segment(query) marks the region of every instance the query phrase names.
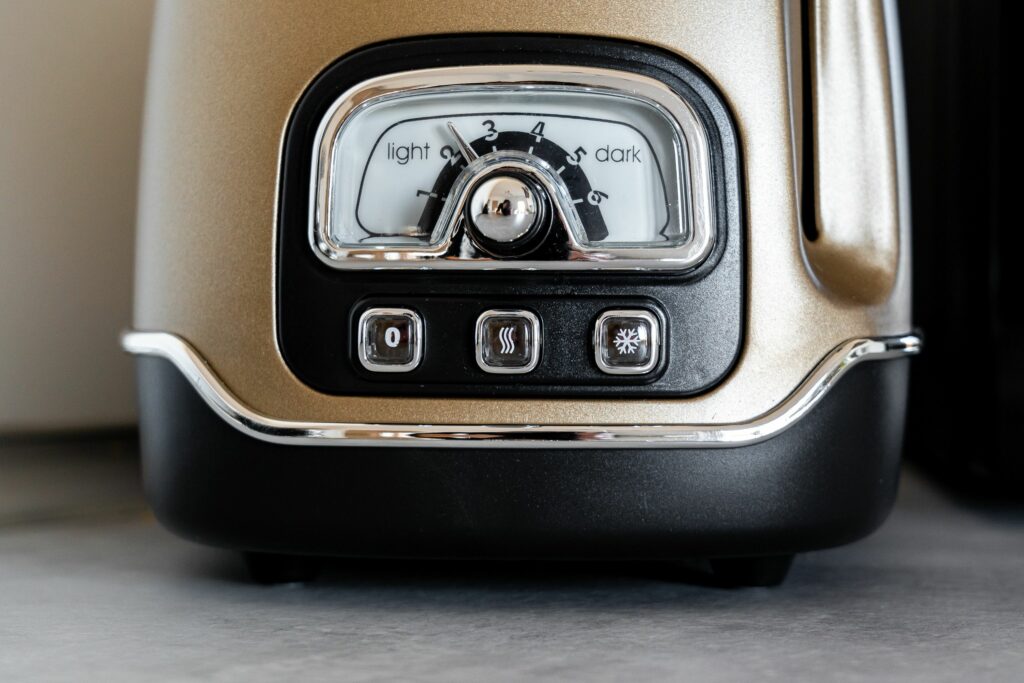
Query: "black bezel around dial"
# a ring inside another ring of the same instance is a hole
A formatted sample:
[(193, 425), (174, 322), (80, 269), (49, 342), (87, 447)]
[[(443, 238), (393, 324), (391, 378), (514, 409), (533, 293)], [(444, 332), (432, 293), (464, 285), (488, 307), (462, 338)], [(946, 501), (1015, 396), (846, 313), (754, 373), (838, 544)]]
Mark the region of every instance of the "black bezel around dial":
[[(743, 324), (743, 232), (738, 141), (732, 120), (721, 96), (691, 64), (660, 49), (604, 39), (536, 35), (434, 36), (371, 46), (345, 56), (316, 78), (300, 99), (287, 128), (282, 156), (276, 273), (277, 338), (286, 363), (301, 381), (324, 393), (355, 395), (523, 396), (598, 396), (691, 395), (711, 388), (726, 376), (741, 351)], [(502, 64), (561, 64), (615, 69), (650, 76), (668, 85), (693, 107), (709, 134), (716, 233), (713, 252), (698, 268), (686, 273), (614, 272), (588, 273), (455, 271), (451, 272), (336, 270), (322, 262), (311, 248), (308, 231), (313, 138), (330, 105), (349, 87), (374, 76), (429, 67)], [(596, 366), (590, 344), (594, 322), (608, 308), (646, 308), (658, 311), (666, 320), (662, 363), (645, 376), (606, 375)], [(503, 376), (484, 373), (476, 366), (472, 324), (482, 311), (493, 308), (535, 309), (545, 320), (545, 354), (535, 371), (525, 375)], [(377, 375), (362, 368), (355, 356), (355, 322), (367, 306), (400, 305), (417, 309), (424, 317), (424, 360), (416, 370), (398, 375)]]

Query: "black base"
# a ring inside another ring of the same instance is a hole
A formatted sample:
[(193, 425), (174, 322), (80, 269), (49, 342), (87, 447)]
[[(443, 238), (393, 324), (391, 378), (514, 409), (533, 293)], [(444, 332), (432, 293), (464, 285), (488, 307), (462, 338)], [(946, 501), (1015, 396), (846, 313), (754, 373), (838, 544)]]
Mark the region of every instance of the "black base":
[[(656, 575), (664, 579), (721, 588), (754, 587), (774, 587), (783, 583), (794, 560), (794, 555), (734, 558), (717, 558), (710, 560), (686, 560), (678, 562), (663, 563)], [(266, 585), (312, 582), (324, 571), (338, 568), (338, 561), (332, 562), (327, 558), (316, 556), (245, 552), (243, 556), (251, 581)], [(365, 561), (341, 559), (342, 566), (355, 568)], [(370, 560), (372, 564), (381, 560)]]
[(747, 558), (720, 558), (712, 559), (710, 564), (714, 579), (723, 586), (749, 586), (770, 587), (780, 585), (785, 579), (793, 562), (794, 558), (792, 554)]
[(170, 362), (156, 358), (138, 359), (144, 477), (148, 497), (159, 520), (184, 537), (211, 545), (267, 553), (361, 557), (648, 559), (770, 557), (837, 545), (860, 538), (876, 528), (888, 513), (896, 492), (908, 369), (906, 359), (866, 363), (851, 370), (811, 413), (787, 431), (761, 444), (731, 449), (643, 450), (527, 450), (317, 447), (273, 445), (247, 437), (215, 415)]

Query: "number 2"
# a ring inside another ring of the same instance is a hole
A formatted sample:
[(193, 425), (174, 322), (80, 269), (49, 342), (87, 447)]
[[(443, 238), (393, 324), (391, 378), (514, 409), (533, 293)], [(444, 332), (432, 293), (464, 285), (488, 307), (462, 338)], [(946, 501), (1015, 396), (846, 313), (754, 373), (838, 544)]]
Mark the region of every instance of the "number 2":
[(457, 164), (461, 158), (461, 154), (457, 152), (450, 145), (446, 145), (441, 148), (440, 154), (442, 158), (448, 160), (449, 165), (453, 166)]

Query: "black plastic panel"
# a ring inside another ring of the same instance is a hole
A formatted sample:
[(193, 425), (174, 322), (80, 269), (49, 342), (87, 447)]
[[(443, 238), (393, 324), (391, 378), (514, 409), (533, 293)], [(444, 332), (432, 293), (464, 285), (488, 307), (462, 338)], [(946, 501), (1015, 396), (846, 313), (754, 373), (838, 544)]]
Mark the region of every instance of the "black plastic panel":
[[(708, 390), (727, 375), (741, 350), (743, 322), (743, 234), (738, 146), (732, 120), (719, 94), (693, 66), (661, 50), (613, 41), (564, 37), (490, 35), (416, 39), (369, 47), (341, 59), (316, 79), (299, 102), (285, 138), (279, 223), (277, 335), (286, 363), (301, 381), (324, 393), (355, 395), (581, 395), (614, 396), (689, 395)], [(704, 264), (688, 274), (490, 272), (338, 271), (320, 261), (310, 247), (308, 233), (310, 170), (315, 132), (329, 105), (345, 90), (368, 78), (400, 71), (430, 67), (510, 63), (536, 63), (597, 66), (644, 74), (665, 82), (693, 105), (710, 136), (717, 246)], [(613, 376), (598, 372), (589, 342), (597, 312), (625, 301), (640, 301), (664, 311), (668, 331), (666, 363), (649, 376)], [(467, 311), (501, 307), (537, 309), (546, 327), (559, 333), (544, 340), (553, 354), (533, 375), (502, 376), (483, 373), (471, 359), (472, 329), (466, 329)], [(355, 357), (353, 317), (371, 300), (402, 306), (423, 305), (428, 344), (422, 367), (412, 373), (383, 375), (366, 372)], [(435, 303), (457, 300), (463, 304), (449, 308)]]
[(752, 446), (724, 449), (617, 450), (373, 448), (275, 445), (242, 434), (213, 413), (175, 367), (163, 359), (143, 357), (138, 360), (139, 392), (144, 482), (149, 500), (161, 522), (186, 538), (218, 546), (251, 551), (378, 557), (426, 557), (665, 558), (776, 555), (827, 547), (855, 540), (877, 527), (887, 514), (896, 493), (909, 361), (895, 360), (865, 363), (854, 368), (798, 423), (770, 440)]

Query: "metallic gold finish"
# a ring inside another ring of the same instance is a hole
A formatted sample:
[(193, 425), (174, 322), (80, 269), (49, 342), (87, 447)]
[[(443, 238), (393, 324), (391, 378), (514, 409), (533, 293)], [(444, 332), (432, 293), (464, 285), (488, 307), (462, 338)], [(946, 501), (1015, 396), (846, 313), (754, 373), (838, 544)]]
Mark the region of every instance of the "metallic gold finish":
[[(819, 361), (848, 340), (903, 335), (911, 328), (906, 250), (901, 248), (894, 286), (860, 304), (828, 271), (845, 265), (805, 255), (799, 226), (798, 175), (795, 163), (799, 69), (788, 59), (801, 31), (787, 3), (752, 6), (748, 0), (658, 0), (633, 7), (606, 0), (518, 0), (515, 12), (479, 11), (479, 3), (459, 0), (435, 3), (354, 1), (217, 3), (194, 0), (161, 4), (156, 22), (145, 126), (139, 220), (135, 328), (170, 332), (189, 342), (232, 395), (256, 412), (285, 421), (473, 425), (629, 425), (746, 423), (770, 411), (789, 397)], [(713, 391), (693, 398), (645, 400), (379, 398), (326, 396), (300, 383), (287, 368), (275, 343), (274, 257), (279, 158), (283, 133), (296, 101), (312, 79), (339, 56), (371, 43), (415, 35), (486, 31), (553, 32), (610, 37), (659, 46), (694, 62), (722, 91), (735, 117), (744, 172), (747, 231), (747, 289), (746, 336), (743, 351), (731, 376)], [(872, 225), (887, 225), (898, 214), (903, 245), (908, 224), (889, 199), (867, 202), (861, 212)], [(900, 128), (900, 112), (890, 104), (894, 76), (878, 75), (886, 94), (856, 105), (885, 110), (877, 120)], [(885, 26), (875, 22), (856, 44), (880, 53), (886, 50)], [(884, 163), (872, 170), (887, 177), (896, 174), (899, 137)], [(901, 203), (906, 185), (895, 180)], [(888, 263), (865, 253), (869, 263)], [(843, 246), (852, 257), (856, 242)]]
[(122, 337), (123, 347), (131, 353), (160, 357), (171, 361), (184, 375), (211, 409), (232, 426), (251, 437), (274, 443), (306, 445), (525, 448), (719, 448), (745, 446), (772, 438), (794, 424), (811, 410), (847, 371), (862, 361), (898, 358), (916, 354), (920, 347), (920, 339), (914, 335), (892, 338), (850, 340), (831, 351), (790, 396), (769, 412), (743, 423), (699, 425), (599, 425), (532, 424), (510, 425), (452, 424), (438, 425), (383, 422), (374, 424), (282, 420), (260, 414), (243, 403), (224, 386), (193, 347), (178, 337), (164, 333), (130, 332)]

